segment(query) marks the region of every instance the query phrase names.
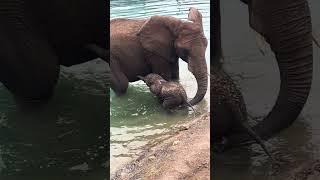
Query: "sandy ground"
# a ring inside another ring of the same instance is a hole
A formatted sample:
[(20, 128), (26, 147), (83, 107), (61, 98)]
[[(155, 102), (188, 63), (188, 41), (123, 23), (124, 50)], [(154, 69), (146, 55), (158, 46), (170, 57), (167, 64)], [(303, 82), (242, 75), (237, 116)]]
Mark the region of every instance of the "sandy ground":
[(175, 128), (174, 135), (154, 145), (147, 147), (138, 158), (130, 162), (119, 169), (111, 176), (111, 180), (125, 180), (144, 179), (161, 180), (182, 179), (205, 180), (210, 179), (210, 115), (207, 113), (185, 124), (180, 125)]

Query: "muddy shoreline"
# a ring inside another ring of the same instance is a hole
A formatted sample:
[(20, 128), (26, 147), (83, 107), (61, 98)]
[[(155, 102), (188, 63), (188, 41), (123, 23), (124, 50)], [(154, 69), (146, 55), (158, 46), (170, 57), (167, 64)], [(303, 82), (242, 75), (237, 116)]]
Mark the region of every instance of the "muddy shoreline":
[[(208, 112), (190, 121), (175, 126), (168, 135), (163, 136), (161, 140), (157, 140), (147, 145), (137, 158), (125, 164), (115, 171), (111, 176), (111, 180), (118, 180), (153, 179), (159, 180), (176, 179), (198, 179), (205, 180), (210, 179), (210, 116)], [(320, 160), (319, 160), (308, 161), (303, 163), (298, 167), (292, 169), (286, 172), (287, 176), (280, 179), (297, 180), (316, 180), (320, 179)], [(278, 178), (277, 174), (274, 178)]]
[(177, 125), (171, 132), (172, 136), (165, 138), (161, 141), (147, 146), (143, 152), (134, 160), (126, 164), (112, 174), (111, 175), (111, 180), (134, 179), (204, 179), (202, 180), (210, 179), (210, 117), (209, 113), (206, 113), (186, 123)]

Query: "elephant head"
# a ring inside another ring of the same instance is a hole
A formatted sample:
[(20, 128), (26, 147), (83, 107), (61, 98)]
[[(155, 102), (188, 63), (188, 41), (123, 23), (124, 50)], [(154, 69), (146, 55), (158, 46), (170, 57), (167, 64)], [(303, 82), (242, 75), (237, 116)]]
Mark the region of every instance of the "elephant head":
[[(269, 44), (277, 60), (281, 79), (280, 90), (275, 104), (271, 111), (263, 120), (252, 128), (262, 139), (267, 139), (284, 129), (288, 127), (295, 121), (302, 110), (305, 104), (309, 94), (312, 82), (313, 61), (312, 30), (310, 12), (307, 0), (251, 0), (242, 2), (248, 3), (249, 11), (249, 19), (250, 27), (262, 35)], [(234, 135), (229, 138), (231, 146), (235, 144), (245, 144), (252, 140), (247, 136)], [(213, 25), (220, 28), (220, 24)]]
[(136, 76), (140, 79), (143, 80), (150, 89), (152, 93), (154, 93), (156, 95), (160, 95), (161, 93), (162, 87), (162, 83), (168, 82), (167, 81), (163, 79), (160, 75), (152, 73), (144, 77), (140, 76)]
[(137, 76), (137, 77), (145, 82), (147, 86), (150, 86), (154, 84), (161, 84), (162, 82), (166, 82), (161, 76), (157, 74), (151, 73), (144, 77), (140, 76)]
[(144, 23), (138, 33), (139, 38), (142, 45), (146, 50), (161, 57), (170, 63), (177, 63), (178, 57), (188, 63), (188, 70), (195, 76), (198, 87), (195, 97), (189, 103), (193, 105), (201, 101), (206, 94), (208, 82), (207, 71), (207, 66), (205, 57), (205, 53), (207, 45), (207, 40), (204, 35), (202, 23), (202, 15), (196, 8), (189, 8), (188, 21), (183, 21), (173, 17), (165, 16), (153, 16)]

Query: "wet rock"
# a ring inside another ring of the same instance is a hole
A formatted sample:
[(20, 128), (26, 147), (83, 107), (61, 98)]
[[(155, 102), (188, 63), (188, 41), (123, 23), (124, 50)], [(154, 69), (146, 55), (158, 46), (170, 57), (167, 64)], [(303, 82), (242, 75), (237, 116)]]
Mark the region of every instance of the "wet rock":
[(187, 129), (191, 128), (187, 125), (181, 125), (178, 127), (179, 131), (189, 130)]

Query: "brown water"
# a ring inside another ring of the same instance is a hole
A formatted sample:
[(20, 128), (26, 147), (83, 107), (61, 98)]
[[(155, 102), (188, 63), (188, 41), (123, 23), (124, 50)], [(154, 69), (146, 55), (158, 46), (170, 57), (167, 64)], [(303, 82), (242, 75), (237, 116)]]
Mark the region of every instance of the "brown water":
[[(319, 66), (320, 52), (318, 48), (314, 48), (314, 78), (310, 96), (304, 109), (297, 121), (289, 128), (267, 142), (267, 147), (271, 150), (274, 155), (279, 156), (285, 160), (290, 161), (280, 167), (280, 173), (276, 176), (271, 176), (272, 170), (270, 165), (270, 161), (258, 145), (253, 145), (247, 148), (235, 149), (229, 152), (215, 156), (214, 173), (213, 179), (232, 180), (238, 179), (253, 180), (258, 179), (262, 180), (277, 179), (283, 179), (287, 177), (289, 171), (306, 161), (320, 158), (320, 114), (319, 110), (320, 102), (320, 71)], [(279, 72), (275, 60), (270, 53), (267, 56), (263, 57), (257, 48), (255, 41), (255, 35), (249, 30), (248, 23), (248, 16), (246, 7), (238, 1), (221, 1), (222, 5), (222, 20), (223, 26), (222, 30), (223, 36), (223, 50), (226, 58), (224, 66), (233, 76), (241, 87), (250, 114), (254, 116), (266, 115), (271, 109), (276, 99), (279, 87)], [(313, 24), (314, 29), (320, 31), (320, 2), (316, 0), (310, 0), (310, 4), (312, 12)]]

